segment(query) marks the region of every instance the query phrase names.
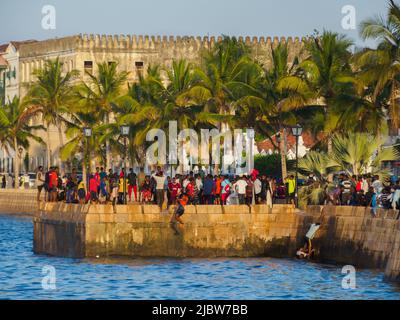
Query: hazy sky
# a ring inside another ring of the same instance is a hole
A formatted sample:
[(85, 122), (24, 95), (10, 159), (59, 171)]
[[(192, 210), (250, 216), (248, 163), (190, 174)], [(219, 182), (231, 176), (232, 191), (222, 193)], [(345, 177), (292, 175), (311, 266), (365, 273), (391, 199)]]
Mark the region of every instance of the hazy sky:
[[(322, 30), (327, 29), (347, 34), (359, 44), (363, 44), (358, 36), (358, 30), (344, 30), (341, 25), (342, 16), (342, 7), (346, 5), (353, 5), (356, 10), (357, 27), (363, 19), (377, 14), (386, 15), (387, 9), (387, 0), (381, 0), (129, 0), (0, 0), (0, 44), (13, 40), (36, 39), (44, 39), (82, 33), (117, 34), (172, 35), (218, 35), (222, 34), (240, 36), (304, 36), (312, 34), (314, 29)], [(42, 9), (43, 5), (53, 5), (56, 10), (56, 30), (43, 30), (42, 25)]]

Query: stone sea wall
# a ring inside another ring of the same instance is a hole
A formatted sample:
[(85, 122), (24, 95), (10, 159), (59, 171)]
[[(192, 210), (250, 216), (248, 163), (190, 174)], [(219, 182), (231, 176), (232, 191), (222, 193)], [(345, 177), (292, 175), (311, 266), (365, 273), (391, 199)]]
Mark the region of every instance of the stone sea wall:
[(0, 213), (15, 214), (13, 213), (31, 215), (38, 209), (38, 204), (36, 200), (37, 190), (26, 190), (4, 189), (0, 189)]
[(353, 265), (357, 267), (383, 269), (388, 279), (400, 281), (400, 229), (399, 212), (392, 210), (377, 210), (374, 217), (370, 208), (357, 207), (309, 206), (302, 211), (287, 205), (276, 205), (271, 209), (263, 205), (249, 206), (188, 206), (183, 217), (185, 226), (172, 228), (169, 222), (170, 213), (162, 213), (158, 207), (153, 205), (131, 205), (114, 207), (110, 205), (85, 205), (58, 203), (36, 203), (34, 191), (0, 190), (0, 213), (24, 213), (33, 215), (34, 229), (34, 253), (71, 257), (121, 256), (164, 257), (248, 257), (253, 256), (294, 257), (296, 249), (304, 244), (304, 237), (311, 223), (321, 221), (321, 228), (312, 242), (319, 261)]
[[(322, 220), (321, 229), (313, 242), (316, 249), (318, 258), (322, 261), (349, 264), (360, 267), (384, 269), (387, 277), (393, 280), (400, 280), (400, 228), (399, 211), (391, 210), (384, 210), (380, 209), (376, 211), (376, 216), (372, 215), (371, 208), (355, 207), (340, 207), (328, 206), (324, 208), (324, 216)], [(303, 228), (303, 234), (307, 231), (309, 223), (320, 215), (321, 206), (310, 206), (306, 208), (306, 216), (303, 225), (299, 229)]]
[(235, 256), (239, 257), (258, 256), (287, 256), (288, 252), (294, 254), (298, 240), (297, 235), (298, 216), (295, 209), (291, 206), (278, 205), (271, 209), (264, 206), (225, 206), (187, 206), (183, 219), (186, 225), (172, 227), (169, 222), (171, 213), (161, 213), (159, 207), (152, 205), (129, 205), (125, 206), (99, 205), (77, 205), (57, 203), (42, 203), (40, 211), (35, 212), (34, 219), (35, 252), (61, 256), (90, 257), (115, 255), (152, 257), (210, 257)]

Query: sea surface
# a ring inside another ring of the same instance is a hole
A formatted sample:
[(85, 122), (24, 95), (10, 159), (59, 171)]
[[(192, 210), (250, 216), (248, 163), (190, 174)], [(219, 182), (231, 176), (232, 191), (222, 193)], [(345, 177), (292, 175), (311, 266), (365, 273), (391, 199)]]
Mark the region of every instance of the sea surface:
[(343, 285), (346, 275), (342, 273), (342, 266), (321, 264), (293, 259), (255, 258), (238, 259), (234, 258), (208, 259), (121, 258), (77, 259), (51, 257), (34, 254), (32, 250), (33, 226), (30, 218), (0, 215), (0, 299), (145, 299), (220, 299), (224, 300), (235, 299), (385, 299), (400, 300), (400, 285), (384, 280), (383, 272), (375, 270), (355, 270), (355, 289), (344, 289)]

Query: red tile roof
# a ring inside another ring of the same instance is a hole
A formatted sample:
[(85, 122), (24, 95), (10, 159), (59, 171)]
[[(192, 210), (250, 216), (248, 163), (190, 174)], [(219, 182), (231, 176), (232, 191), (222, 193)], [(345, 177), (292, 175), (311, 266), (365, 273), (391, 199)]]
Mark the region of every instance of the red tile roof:
[(7, 43), (8, 44), (4, 44), (0, 45), (0, 53), (4, 53), (6, 50), (9, 44)]
[(6, 59), (1, 55), (0, 56), (0, 66), (3, 67), (7, 67), (8, 65), (8, 63)]
[[(310, 132), (306, 131), (302, 134), (303, 143), (306, 148), (310, 148), (314, 146), (319, 140), (314, 137), (313, 136)], [(271, 150), (274, 151), (275, 149), (273, 145), (270, 140), (271, 139), (267, 139), (265, 140), (257, 143), (257, 145), (259, 152)], [(295, 148), (296, 140), (295, 136), (288, 132), (287, 137), (287, 146), (288, 150), (294, 150)], [(272, 138), (272, 139), (277, 146), (276, 140), (276, 138), (275, 134)], [(318, 136), (318, 138), (322, 138), (320, 137)]]

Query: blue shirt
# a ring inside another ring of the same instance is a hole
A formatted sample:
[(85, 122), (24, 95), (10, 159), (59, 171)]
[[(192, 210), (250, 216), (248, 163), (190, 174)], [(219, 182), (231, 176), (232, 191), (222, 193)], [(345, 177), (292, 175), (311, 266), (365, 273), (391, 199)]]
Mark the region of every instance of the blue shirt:
[(205, 179), (203, 186), (203, 191), (204, 195), (211, 195), (213, 190), (214, 182), (213, 180), (209, 179)]

